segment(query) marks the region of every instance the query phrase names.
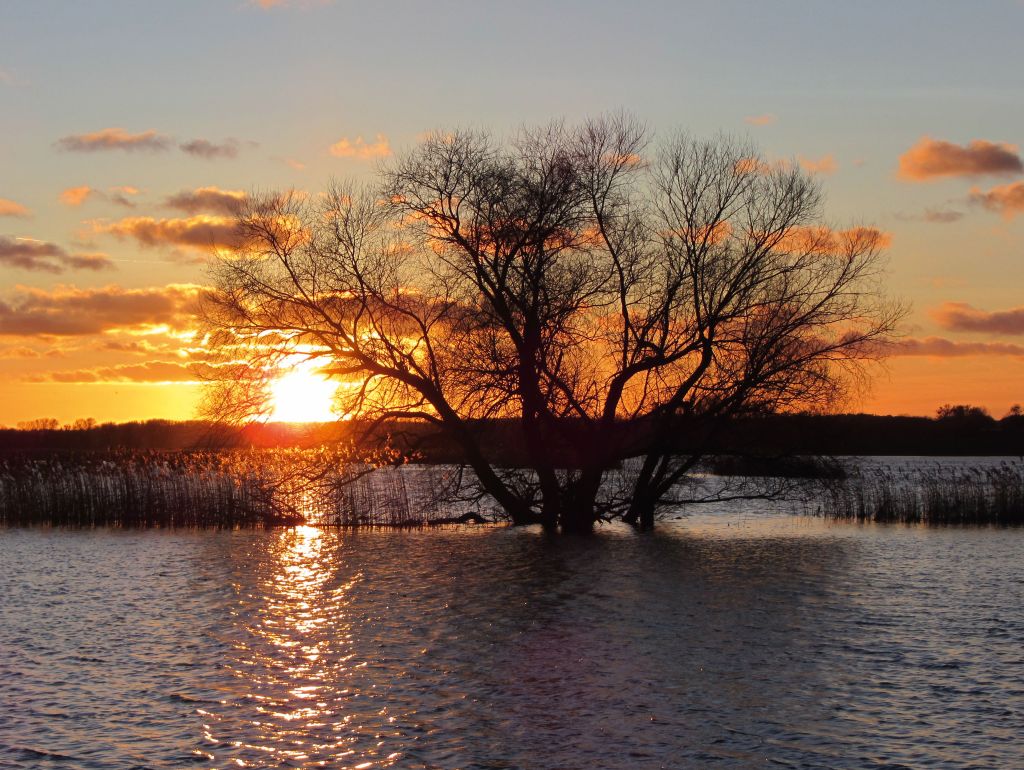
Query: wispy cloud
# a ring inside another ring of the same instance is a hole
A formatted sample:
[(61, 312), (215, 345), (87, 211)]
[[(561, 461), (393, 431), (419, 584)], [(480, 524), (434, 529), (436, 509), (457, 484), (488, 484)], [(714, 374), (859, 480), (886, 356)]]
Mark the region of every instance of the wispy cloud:
[(230, 216), (236, 212), (239, 206), (247, 197), (247, 192), (239, 190), (226, 190), (213, 186), (208, 186), (180, 192), (165, 199), (164, 206), (193, 215), (205, 212)]
[(932, 317), (944, 328), (955, 331), (966, 331), (983, 332), (1006, 335), (1024, 335), (1024, 306), (1001, 311), (983, 311), (963, 302), (946, 302), (931, 311)]
[(89, 133), (65, 136), (54, 143), (58, 149), (74, 152), (91, 152), (117, 150), (133, 151), (163, 152), (171, 149), (176, 145), (180, 151), (192, 156), (208, 160), (227, 158), (236, 158), (243, 146), (256, 144), (231, 138), (216, 142), (203, 138), (198, 138), (178, 143), (171, 136), (150, 130), (139, 133), (130, 133), (119, 127), (112, 127)]
[(83, 269), (96, 271), (114, 268), (113, 263), (106, 254), (95, 254), (70, 253), (57, 244), (29, 238), (12, 238), (0, 235), (0, 265), (32, 271), (58, 274), (70, 269)]
[(107, 199), (116, 204), (129, 208), (136, 208), (136, 203), (130, 198), (139, 194), (140, 190), (132, 186), (125, 185), (119, 186), (111, 187), (106, 194)]
[(948, 209), (936, 209), (928, 208), (921, 217), (926, 221), (933, 223), (951, 223), (959, 220), (965, 215), (958, 210)]
[(41, 358), (43, 354), (39, 351), (33, 348), (25, 346), (10, 346), (8, 347), (0, 348), (0, 359), (37, 359)]
[(148, 362), (124, 364), (94, 368), (52, 372), (28, 377), (28, 381), (41, 382), (48, 381), (66, 383), (133, 382), (140, 383), (170, 383), (203, 382), (199, 374), (205, 374), (207, 380), (217, 366), (206, 363), (187, 363), (171, 361), (148, 361)]
[(838, 230), (825, 227), (808, 227), (793, 227), (779, 244), (780, 247), (799, 252), (813, 253), (818, 252), (841, 252), (888, 248), (892, 242), (892, 234), (874, 227), (862, 226)]
[(1015, 145), (984, 140), (974, 140), (963, 146), (925, 136), (899, 158), (897, 177), (910, 181), (927, 181), (945, 177), (974, 177), (988, 175), (1010, 175), (1024, 172), (1024, 164)]
[(912, 213), (896, 212), (893, 216), (902, 221), (921, 221), (930, 223), (947, 224), (958, 221), (963, 218), (964, 213), (956, 209), (940, 208), (928, 208), (920, 213)]
[(154, 130), (150, 130), (135, 134), (130, 133), (119, 127), (110, 127), (91, 133), (65, 136), (56, 142), (56, 146), (60, 149), (73, 152), (90, 152), (114, 150), (159, 152), (168, 150), (172, 145), (172, 139)]
[(108, 201), (127, 208), (134, 208), (137, 204), (129, 198), (139, 193), (139, 189), (129, 186), (111, 187), (107, 193), (87, 185), (65, 188), (59, 195), (59, 200), (67, 206), (76, 207), (80, 206), (88, 200), (93, 199)]
[(204, 288), (200, 286), (187, 284), (173, 284), (163, 287), (128, 289), (115, 285), (99, 288), (79, 288), (72, 286), (59, 286), (51, 290), (17, 286), (12, 296), (0, 299), (0, 335), (25, 336), (81, 336), (116, 331), (136, 332), (156, 327), (169, 327), (173, 329), (189, 329), (194, 322), (194, 307)]
[(386, 157), (392, 154), (388, 138), (382, 134), (377, 134), (374, 142), (368, 143), (359, 135), (355, 140), (351, 140), (347, 137), (343, 137), (329, 148), (330, 153), (337, 157), (349, 157), (365, 160), (382, 157)]
[(0, 217), (4, 217), (27, 218), (31, 216), (31, 211), (25, 206), (12, 200), (0, 198)]
[(81, 205), (91, 196), (98, 192), (88, 185), (83, 185), (64, 189), (60, 194), (59, 198), (62, 203), (68, 206), (76, 207)]
[(986, 192), (980, 190), (976, 188), (971, 191), (969, 200), (973, 203), (980, 205), (987, 209), (1002, 214), (1007, 220), (1024, 213), (1024, 182), (1017, 182), (995, 187)]
[(777, 116), (770, 113), (766, 113), (764, 114), (754, 115), (745, 117), (744, 120), (748, 124), (756, 126), (764, 126), (774, 124), (777, 120)]
[(800, 166), (805, 170), (812, 173), (829, 174), (834, 173), (838, 168), (837, 162), (832, 154), (827, 154), (817, 159), (807, 158), (800, 156), (797, 157)]
[(237, 157), (241, 143), (237, 139), (230, 138), (218, 144), (205, 139), (196, 139), (179, 144), (179, 148), (187, 154), (209, 160), (221, 158), (233, 158)]
[(887, 351), (892, 356), (922, 356), (946, 358), (972, 356), (1013, 356), (1024, 357), (1024, 345), (993, 342), (958, 342), (939, 337), (929, 337), (921, 339), (905, 339), (893, 344)]

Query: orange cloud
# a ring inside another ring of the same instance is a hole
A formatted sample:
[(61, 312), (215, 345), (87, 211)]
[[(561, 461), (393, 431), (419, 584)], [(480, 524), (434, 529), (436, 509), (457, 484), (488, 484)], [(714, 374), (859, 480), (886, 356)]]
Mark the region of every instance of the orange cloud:
[(29, 377), (29, 381), (39, 382), (44, 381), (67, 383), (138, 382), (147, 383), (172, 382), (176, 383), (195, 382), (202, 382), (201, 373), (212, 373), (215, 369), (215, 365), (164, 361), (152, 361), (136, 364), (125, 364), (87, 369), (53, 372), (43, 375), (36, 375)]
[(28, 238), (12, 238), (0, 235), (0, 265), (40, 272), (61, 273), (68, 269), (104, 270), (113, 268), (113, 262), (105, 254), (78, 254), (68, 253), (63, 247), (49, 242)]
[(817, 159), (812, 159), (798, 156), (798, 161), (801, 167), (805, 170), (812, 173), (830, 174), (835, 172), (839, 167), (832, 153)]
[(164, 151), (170, 148), (171, 144), (170, 138), (153, 130), (132, 134), (119, 127), (110, 127), (96, 132), (78, 135), (70, 135), (62, 138), (55, 143), (58, 148), (66, 151), (85, 152), (112, 150), (137, 151)]
[(910, 181), (926, 181), (941, 177), (997, 175), (1024, 173), (1024, 165), (1015, 145), (990, 142), (986, 140), (975, 140), (964, 146), (924, 136), (912, 147), (899, 158), (897, 177)]
[(79, 206), (96, 191), (87, 185), (77, 187), (67, 188), (61, 192), (59, 197), (62, 203), (66, 205), (75, 207)]
[(767, 174), (771, 172), (773, 167), (772, 165), (758, 158), (752, 157), (745, 157), (739, 159), (734, 165), (734, 172), (741, 175), (752, 174)]
[(64, 257), (63, 261), (66, 266), (73, 269), (84, 269), (96, 271), (109, 269), (113, 269), (114, 265), (110, 258), (106, 254), (98, 253), (91, 254), (71, 254)]
[(922, 356), (944, 358), (972, 356), (1017, 356), (1024, 357), (1024, 345), (989, 342), (956, 342), (940, 337), (928, 337), (923, 339), (905, 339), (895, 343), (887, 349), (887, 354), (895, 356)]
[(31, 211), (23, 205), (8, 199), (0, 198), (0, 217), (10, 217), (27, 218), (31, 216)]
[(126, 186), (117, 186), (110, 188), (107, 197), (113, 203), (133, 209), (136, 205), (128, 196), (133, 196), (138, 195), (140, 191), (136, 187), (124, 185)]
[(799, 252), (829, 252), (852, 248), (862, 249), (867, 248), (881, 249), (888, 248), (892, 242), (891, 234), (874, 227), (856, 227), (843, 230), (835, 230), (824, 226), (820, 227), (795, 227), (788, 232), (779, 245), (783, 248)]
[(24, 346), (17, 346), (13, 347), (8, 347), (0, 349), (0, 359), (34, 359), (41, 358), (42, 354), (38, 351), (32, 348)]
[(1008, 335), (1024, 335), (1024, 307), (1013, 308), (1005, 311), (986, 311), (977, 309), (966, 303), (958, 302), (946, 302), (931, 312), (932, 317), (944, 328), (956, 331), (976, 331)]
[(727, 221), (721, 221), (711, 225), (706, 225), (691, 229), (684, 227), (663, 231), (659, 234), (666, 239), (680, 239), (686, 242), (706, 241), (708, 245), (715, 245), (729, 238), (733, 231), (732, 225)]
[(193, 215), (202, 212), (230, 215), (237, 211), (239, 204), (247, 198), (247, 192), (239, 190), (226, 190), (213, 186), (208, 186), (189, 191), (182, 191), (165, 199), (164, 206), (182, 211)]
[(329, 148), (330, 153), (337, 157), (352, 157), (364, 160), (390, 156), (392, 153), (388, 138), (382, 134), (377, 134), (375, 143), (367, 143), (360, 135), (353, 141), (344, 136)]
[(1005, 218), (1010, 219), (1020, 214), (1024, 214), (1024, 182), (1017, 182), (995, 187), (985, 193), (976, 188), (971, 190), (970, 201), (980, 205), (985, 208), (1002, 214)]
[(751, 174), (766, 175), (775, 172), (785, 172), (789, 170), (793, 167), (792, 161), (785, 159), (767, 160), (756, 157), (743, 157), (736, 161), (734, 165), (734, 169), (737, 174)]
[(745, 122), (751, 125), (758, 126), (764, 126), (772, 124), (776, 122), (777, 118), (774, 114), (769, 113), (761, 114), (760, 115), (748, 116), (744, 118)]
[(12, 298), (0, 300), (0, 335), (25, 336), (79, 336), (114, 331), (137, 331), (163, 326), (184, 330), (192, 324), (194, 306), (205, 288), (188, 284), (171, 284), (167, 286), (141, 289), (125, 289), (116, 285), (99, 288), (82, 289), (71, 286), (59, 286), (50, 291), (26, 287), (17, 287)]
[(81, 205), (89, 199), (97, 199), (109, 201), (125, 207), (134, 208), (136, 204), (127, 197), (139, 194), (138, 188), (130, 186), (120, 186), (109, 188), (110, 192), (106, 193), (86, 185), (82, 186), (67, 188), (60, 193), (59, 198), (65, 205), (76, 207)]
[(174, 218), (132, 217), (113, 222), (92, 222), (92, 232), (99, 234), (109, 234), (121, 239), (132, 238), (145, 247), (170, 246), (182, 246), (192, 248), (238, 248), (239, 236), (234, 220), (228, 217), (199, 214), (185, 218)]

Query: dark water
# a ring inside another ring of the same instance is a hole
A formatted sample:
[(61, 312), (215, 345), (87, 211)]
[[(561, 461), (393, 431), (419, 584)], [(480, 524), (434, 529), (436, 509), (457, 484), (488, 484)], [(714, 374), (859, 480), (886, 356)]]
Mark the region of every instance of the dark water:
[(866, 527), (793, 518), (722, 515), (675, 522), (649, 537), (609, 528), (591, 540), (549, 540), (537, 532), (494, 529), (342, 534), (303, 528), (266, 533), (0, 530), (0, 767), (63, 768), (289, 767), (382, 768), (1024, 767), (1024, 532)]

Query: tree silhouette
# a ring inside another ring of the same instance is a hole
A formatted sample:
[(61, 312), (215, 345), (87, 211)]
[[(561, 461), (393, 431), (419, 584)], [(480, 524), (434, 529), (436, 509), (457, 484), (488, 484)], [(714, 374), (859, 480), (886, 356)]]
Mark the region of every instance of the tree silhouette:
[(995, 419), (982, 407), (970, 405), (955, 405), (945, 404), (937, 409), (936, 416), (938, 420), (956, 425), (963, 429), (991, 427), (995, 425)]
[[(253, 411), (262, 379), (296, 356), (317, 359), (339, 383), (339, 408), (377, 428), (406, 419), (426, 422), (457, 444), (481, 487), (518, 523), (535, 523), (568, 531), (589, 531), (598, 519), (620, 518), (646, 528), (696, 462), (720, 419), (743, 413), (819, 408), (835, 400), (890, 337), (902, 311), (879, 294), (881, 235), (871, 228), (831, 229), (821, 221), (821, 189), (795, 164), (769, 164), (746, 142), (722, 136), (703, 141), (681, 134), (652, 147), (644, 128), (627, 116), (611, 116), (570, 128), (559, 123), (521, 131), (508, 143), (476, 130), (434, 134), (382, 171), (378, 189), (337, 186), (323, 196), (257, 195), (237, 215), (242, 248), (213, 267), (214, 290), (204, 304), (212, 342), (236, 363), (211, 396), (222, 415), (236, 402)], [(499, 418), (515, 419), (530, 460), (528, 470), (501, 469), (491, 462), (472, 421)], [(687, 455), (674, 451), (683, 429), (692, 432)]]

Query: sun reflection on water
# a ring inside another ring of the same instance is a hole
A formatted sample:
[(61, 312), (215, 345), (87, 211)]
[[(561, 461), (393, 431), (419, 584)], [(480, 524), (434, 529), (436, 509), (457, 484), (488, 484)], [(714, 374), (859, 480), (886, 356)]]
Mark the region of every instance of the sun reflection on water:
[[(221, 714), (203, 713), (206, 748), (241, 768), (266, 766), (363, 768), (392, 766), (402, 754), (386, 750), (385, 741), (366, 724), (367, 712), (354, 707), (353, 698), (377, 685), (365, 681), (366, 662), (354, 652), (349, 608), (362, 574), (345, 572), (338, 533), (311, 526), (300, 526), (278, 532), (257, 562), (258, 568), (248, 585), (240, 583), (238, 619), (245, 632), (233, 641), (233, 669), (236, 685)], [(246, 742), (223, 740), (239, 731), (234, 706), (251, 715), (245, 722)]]

